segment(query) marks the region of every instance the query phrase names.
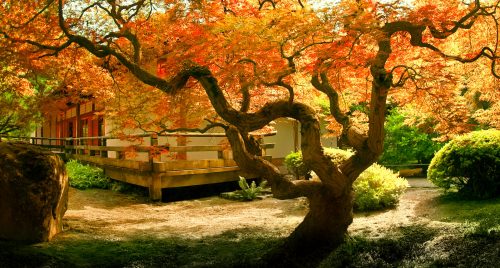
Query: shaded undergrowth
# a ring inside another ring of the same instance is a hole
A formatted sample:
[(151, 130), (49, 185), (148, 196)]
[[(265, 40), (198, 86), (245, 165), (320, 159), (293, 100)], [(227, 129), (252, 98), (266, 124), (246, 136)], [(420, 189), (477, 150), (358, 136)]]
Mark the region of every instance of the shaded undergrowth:
[(489, 199), (485, 200), (467, 200), (457, 193), (450, 192), (437, 197), (434, 201), (434, 213), (429, 215), (429, 219), (446, 222), (454, 222), (462, 224), (466, 227), (466, 234), (496, 234), (500, 233), (500, 198)]
[(137, 239), (133, 234), (129, 239), (107, 240), (92, 238), (84, 238), (74, 235), (78, 239), (72, 239), (73, 234), (66, 234), (64, 238), (55, 240), (51, 242), (32, 245), (25, 245), (9, 242), (0, 242), (0, 267), (7, 267), (183, 267), (243, 267), (262, 266), (260, 260), (262, 253), (276, 245), (282, 239), (275, 236), (261, 235), (261, 230), (243, 228), (231, 230), (216, 236), (199, 239), (190, 239), (178, 237), (170, 237), (162, 238), (141, 236)]
[[(63, 239), (47, 243), (28, 245), (0, 242), (0, 263), (2, 267), (269, 267), (261, 260), (264, 255), (283, 241), (281, 237), (263, 234), (258, 229), (235, 229), (216, 236), (199, 239), (189, 239), (178, 237), (159, 238), (153, 237), (130, 238), (118, 241), (95, 239), (70, 239), (71, 235)], [(420, 225), (412, 225), (393, 229), (382, 238), (372, 239), (360, 236), (353, 236), (343, 245), (321, 261), (319, 267), (479, 267), (496, 267), (500, 260), (500, 236), (496, 234), (470, 233), (464, 234), (461, 227), (455, 231)], [(306, 266), (303, 262), (299, 267)]]
[(419, 255), (421, 255), (423, 250), (423, 244), (437, 234), (435, 230), (418, 225), (403, 227), (393, 230), (392, 235), (383, 238), (375, 239), (370, 239), (360, 236), (354, 236), (349, 238), (344, 245), (340, 247), (324, 260), (321, 267), (383, 267), (400, 266), (406, 262), (413, 260)]
[(500, 236), (496, 234), (463, 233), (464, 225), (455, 229), (430, 227), (419, 225), (414, 225), (399, 228), (392, 231), (392, 235), (387, 235), (382, 238), (370, 239), (360, 236), (353, 236), (345, 243), (324, 260), (319, 267), (497, 267), (500, 262)]

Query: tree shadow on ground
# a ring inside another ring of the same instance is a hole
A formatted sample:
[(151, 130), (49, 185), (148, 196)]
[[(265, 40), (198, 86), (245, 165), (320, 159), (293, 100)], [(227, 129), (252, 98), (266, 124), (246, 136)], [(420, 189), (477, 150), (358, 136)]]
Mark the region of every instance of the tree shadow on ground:
[[(169, 237), (161, 238), (155, 237), (133, 236), (119, 240), (107, 240), (83, 237), (76, 235), (46, 243), (31, 245), (9, 242), (0, 242), (0, 267), (7, 267), (271, 267), (263, 261), (265, 255), (281, 245), (283, 237), (267, 234), (258, 228), (242, 228), (230, 230), (219, 235), (197, 239), (181, 237)], [(422, 225), (411, 225), (390, 230), (383, 238), (369, 239), (362, 236), (354, 236), (323, 260), (306, 259), (295, 264), (284, 261), (288, 267), (456, 267), (496, 267), (500, 261), (500, 236), (496, 234), (463, 234), (459, 232), (452, 234), (439, 228)]]
[(279, 244), (281, 237), (265, 235), (262, 229), (241, 228), (228, 231), (216, 236), (193, 239), (181, 237), (146, 237), (142, 234), (136, 236), (132, 234), (127, 238), (116, 241), (82, 237), (78, 235), (68, 236), (60, 240), (56, 239), (51, 242), (32, 245), (25, 245), (18, 243), (0, 241), (0, 267), (7, 267), (181, 267), (259, 267), (263, 266), (261, 259), (264, 253)]

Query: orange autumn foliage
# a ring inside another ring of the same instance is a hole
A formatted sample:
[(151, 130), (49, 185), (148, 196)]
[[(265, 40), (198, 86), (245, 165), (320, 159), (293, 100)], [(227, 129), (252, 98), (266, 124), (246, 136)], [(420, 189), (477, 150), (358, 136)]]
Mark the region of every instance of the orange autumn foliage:
[[(193, 130), (204, 131), (202, 119), (209, 119), (208, 125), (223, 128), (233, 151), (234, 159), (242, 170), (256, 172), (270, 183), (275, 197), (283, 199), (303, 196), (309, 199), (310, 209), (304, 220), (291, 235), (284, 249), (288, 256), (299, 256), (324, 246), (331, 249), (342, 242), (352, 219), (352, 184), (364, 170), (377, 160), (383, 150), (384, 124), (388, 103), (415, 107), (415, 121), (430, 117), (434, 129), (446, 137), (469, 131), (478, 124), (498, 128), (499, 115), (498, 92), (498, 29), (499, 1), (424, 0), (402, 1), (349, 0), (331, 1), (266, 0), (220, 1), (199, 0), (195, 1), (168, 0), (159, 1), (75, 1), (53, 0), (27, 4), (22, 1), (4, 1), (0, 11), (8, 16), (1, 18), (0, 31), (10, 48), (29, 57), (48, 57), (81, 50), (76, 59), (82, 67), (93, 61), (108, 72), (74, 72), (75, 77), (89, 75), (88, 79), (80, 79), (91, 88), (100, 88), (112, 77), (112, 85), (106, 88), (108, 111), (123, 129), (139, 128), (145, 131)], [(248, 132), (263, 130), (274, 120), (285, 117), (300, 122), (303, 161), (318, 175), (319, 181), (289, 181), (276, 166), (260, 156), (262, 150)], [(340, 165), (334, 164), (324, 152), (320, 140), (320, 122), (317, 115), (320, 110), (328, 114), (324, 117), (331, 122), (329, 128), (339, 134), (342, 144), (353, 148), (354, 154)], [(75, 84), (68, 84), (68, 88), (84, 91)], [(90, 59), (90, 53), (99, 60)]]

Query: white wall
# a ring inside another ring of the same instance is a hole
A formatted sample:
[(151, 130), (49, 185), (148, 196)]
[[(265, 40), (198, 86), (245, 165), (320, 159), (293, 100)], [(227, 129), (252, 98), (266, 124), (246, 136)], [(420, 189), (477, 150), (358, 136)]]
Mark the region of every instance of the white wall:
[[(150, 146), (150, 137), (145, 137), (142, 142), (131, 141), (118, 139), (108, 139), (106, 145), (109, 146), (126, 146), (137, 145)], [(141, 161), (149, 161), (148, 152), (136, 152), (136, 156), (133, 158), (126, 158), (129, 159)], [(115, 126), (111, 120), (105, 119), (105, 136), (112, 136), (111, 131)], [(128, 134), (141, 134), (144, 132), (138, 129), (134, 129), (126, 132)], [(108, 158), (117, 158), (117, 152), (108, 152)]]
[[(295, 146), (294, 125), (295, 121), (290, 119), (281, 118), (275, 121), (274, 127), (277, 133), (273, 136), (268, 136), (264, 138), (264, 143), (274, 143), (276, 147), (267, 150), (267, 154), (272, 156), (274, 158), (283, 158), (291, 152), (295, 151)], [(296, 134), (299, 148), (300, 148), (300, 132)]]
[[(267, 154), (272, 156), (274, 160), (275, 159), (281, 159), (290, 153), (296, 150), (300, 150), (301, 136), (300, 131), (300, 123), (292, 119), (281, 118), (277, 120), (276, 119), (274, 127), (278, 133), (274, 136), (265, 137), (265, 143), (275, 143), (275, 148), (267, 150)], [(324, 147), (337, 147), (337, 137), (322, 137), (321, 142)], [(322, 133), (325, 133), (326, 131), (322, 125)], [(294, 124), (297, 124), (295, 130), (294, 129)], [(294, 143), (296, 139), (297, 144)]]

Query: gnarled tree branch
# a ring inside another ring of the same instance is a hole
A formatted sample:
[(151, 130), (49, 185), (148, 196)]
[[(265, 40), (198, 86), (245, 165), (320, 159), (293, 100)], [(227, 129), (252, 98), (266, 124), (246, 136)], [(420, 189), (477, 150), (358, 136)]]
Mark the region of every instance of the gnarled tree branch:
[(313, 196), (320, 188), (322, 183), (311, 181), (296, 181), (292, 182), (285, 178), (274, 165), (263, 159), (248, 152), (246, 148), (245, 143), (237, 128), (233, 127), (230, 127), (225, 131), (232, 148), (235, 161), (236, 161), (242, 170), (253, 171), (257, 171), (262, 177), (268, 181), (272, 189), (274, 197), (280, 199), (287, 199), (305, 196)]

